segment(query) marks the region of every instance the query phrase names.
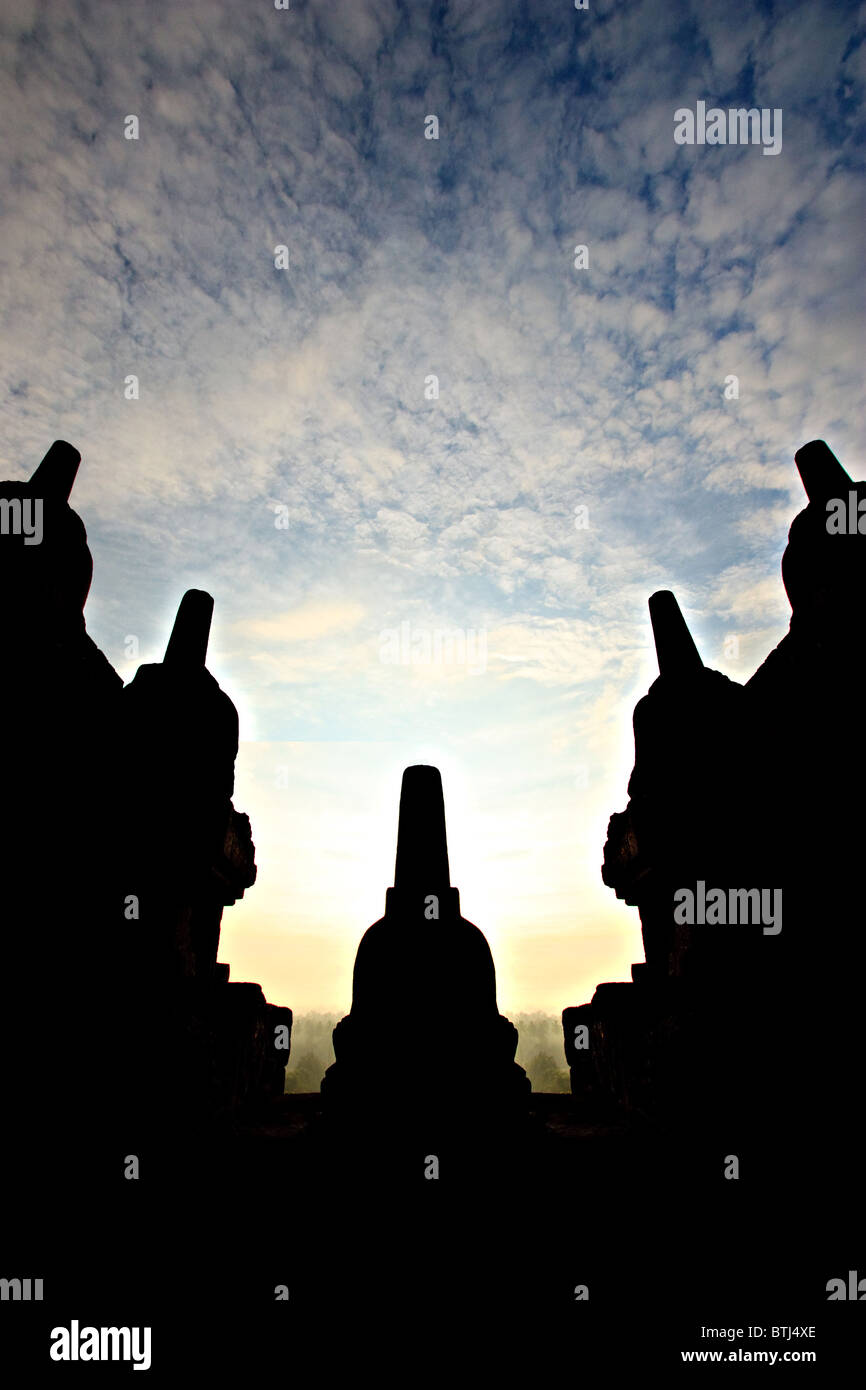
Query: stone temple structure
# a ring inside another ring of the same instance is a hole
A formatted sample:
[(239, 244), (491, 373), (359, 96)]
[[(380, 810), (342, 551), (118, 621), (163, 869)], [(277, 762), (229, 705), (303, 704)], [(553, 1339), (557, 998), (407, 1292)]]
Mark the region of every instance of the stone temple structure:
[(324, 1098), (332, 1108), (370, 1106), (379, 1092), (389, 1094), (397, 1118), (423, 1115), (429, 1121), (457, 1117), (470, 1096), (472, 1109), (518, 1107), (531, 1090), (529, 1080), (514, 1059), (518, 1039), (515, 1027), (498, 1011), (493, 957), (481, 930), (461, 916), (458, 890), (451, 886), (441, 777), (436, 767), (416, 766), (405, 769), (401, 791), (394, 885), (386, 891), (385, 916), (370, 927), (359, 944), (354, 970), (351, 1012), (334, 1029), (335, 1062), (321, 1084)]
[[(121, 695), (118, 743), (137, 793), (128, 806), (121, 851), (124, 898), (133, 897), (135, 913), (126, 933), (127, 946), (134, 942), (134, 968), (143, 1037), (147, 1039), (152, 1116), (163, 1113), (171, 1096), (186, 1115), (227, 1116), (250, 1100), (282, 1094), (292, 1021), (291, 1011), (267, 1004), (258, 984), (229, 982), (229, 966), (217, 963), (221, 916), (255, 882), (256, 870), (249, 818), (233, 808), (234, 765), (238, 749), (238, 712), (205, 666), (213, 599), (203, 591), (189, 590), (182, 599), (162, 663), (143, 665)], [(150, 830), (161, 827), (156, 854)], [(143, 1096), (136, 1096), (136, 1115), (142, 1114)]]
[[(183, 598), (164, 662), (142, 667), (127, 689), (86, 631), (83, 611), (94, 568), (84, 526), (68, 502), (81, 457), (71, 445), (56, 440), (28, 482), (0, 482), (0, 588), (4, 679), (0, 687), (0, 716), (5, 735), (0, 816), (4, 958), (0, 990), (0, 1050), (5, 1113), (14, 1139), (3, 1151), (13, 1175), (42, 1160), (57, 1167), (57, 1135), (86, 1134), (96, 1153), (107, 1152), (105, 1133), (114, 1141), (230, 1120), (251, 1104), (282, 1091), (291, 1025), (291, 1012), (267, 1005), (257, 984), (228, 983), (229, 966), (216, 963), (221, 913), (256, 880), (250, 822), (231, 805), (238, 730), (236, 710), (205, 667), (212, 598), (194, 590)], [(81, 1163), (96, 1174), (99, 1160), (81, 1153)]]
[(800, 1136), (806, 1115), (810, 1135), (831, 1136), (832, 1164), (860, 1162), (856, 1095), (865, 1057), (860, 1025), (864, 956), (863, 907), (856, 856), (863, 829), (864, 745), (856, 734), (866, 570), (865, 484), (853, 482), (823, 441), (813, 441), (795, 455), (809, 503), (792, 522), (781, 568), (792, 611), (789, 633), (743, 686), (703, 666), (672, 593), (656, 593), (649, 599), (660, 676), (634, 710), (635, 758), (626, 810), (611, 816), (602, 870), (603, 882), (640, 911), (645, 959), (632, 967), (632, 982), (599, 984), (590, 1003), (563, 1011), (565, 1046), (575, 1095), (604, 1100), (634, 1118), (671, 1128), (706, 1126), (732, 1136), (754, 1136), (768, 1165), (775, 1149)]

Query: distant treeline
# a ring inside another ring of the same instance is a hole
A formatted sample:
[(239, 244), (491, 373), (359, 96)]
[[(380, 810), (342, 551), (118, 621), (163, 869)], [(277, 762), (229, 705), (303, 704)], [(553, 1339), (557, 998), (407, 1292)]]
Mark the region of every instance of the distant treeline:
[[(512, 1020), (520, 1033), (516, 1059), (529, 1076), (534, 1092), (569, 1092), (569, 1075), (564, 1056), (561, 1018), (540, 1012), (514, 1014)], [(290, 1059), (286, 1075), (286, 1093), (306, 1093), (318, 1091), (325, 1071), (335, 1060), (331, 1035), (340, 1015), (313, 1012), (294, 1016)]]

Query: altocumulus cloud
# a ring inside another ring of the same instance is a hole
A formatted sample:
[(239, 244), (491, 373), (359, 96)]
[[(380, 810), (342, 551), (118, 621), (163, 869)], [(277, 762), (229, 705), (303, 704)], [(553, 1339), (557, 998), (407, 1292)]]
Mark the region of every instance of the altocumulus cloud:
[[(341, 767), (304, 762), (304, 794), (339, 840), (369, 792), (370, 758), (351, 752), (375, 744), (383, 801), (394, 796), (401, 764), (423, 755), (452, 766), (480, 820), (479, 855), (508, 891), (472, 890), (500, 925), (506, 996), (523, 1008), (571, 1003), (600, 977), (598, 950), (586, 975), (578, 938), (608, 928), (607, 977), (623, 974), (640, 949), (633, 916), (602, 891), (597, 875), (606, 814), (625, 800), (631, 704), (653, 674), (644, 599), (654, 587), (676, 588), (707, 660), (745, 679), (787, 622), (777, 569), (789, 518), (801, 500), (791, 462), (795, 447), (818, 434), (856, 470), (861, 439), (861, 284), (863, 28), (856, 4), (751, 5), (510, 3), (458, 0), (433, 8), (371, 0), (298, 5), (40, 3), (16, 0), (1, 17), (3, 432), (6, 475), (23, 476), (55, 435), (81, 445), (85, 463), (75, 493), (97, 561), (87, 620), (95, 638), (126, 675), (124, 636), (139, 635), (142, 660), (158, 657), (179, 593), (196, 583), (217, 596), (212, 668), (240, 704), (245, 735), (267, 747), (343, 740)], [(238, 771), (263, 854), (259, 886), (232, 919), (234, 960), (260, 914), (283, 918), (291, 958), (291, 910), (313, 922), (326, 855), (319, 839), (287, 866), (277, 851), (286, 807), (271, 787), (275, 750)], [(379, 660), (380, 633), (403, 623), (486, 632), (486, 670), (441, 681)], [(697, 102), (784, 110), (784, 150), (770, 161), (755, 147), (677, 147), (673, 111)], [(516, 939), (529, 913), (549, 931), (550, 983), (521, 996)], [(348, 982), (314, 999), (288, 961), (282, 993), (300, 1008), (343, 1004)], [(335, 923), (353, 941), (362, 926), (348, 893)], [(272, 965), (250, 962), (275, 996)], [(128, 114), (139, 117), (139, 140), (123, 139)], [(739, 659), (723, 655), (728, 632), (739, 635)], [(428, 114), (438, 116), (439, 140), (423, 138)], [(128, 375), (139, 378), (139, 400), (123, 398)], [(289, 269), (275, 269), (275, 246), (288, 247)], [(588, 268), (575, 269), (575, 246), (588, 246)], [(350, 848), (341, 873), (361, 872)]]

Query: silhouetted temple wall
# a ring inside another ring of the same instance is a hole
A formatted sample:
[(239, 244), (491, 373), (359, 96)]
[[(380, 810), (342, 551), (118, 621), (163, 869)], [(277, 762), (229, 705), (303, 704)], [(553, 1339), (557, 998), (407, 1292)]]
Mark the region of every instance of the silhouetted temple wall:
[[(634, 710), (635, 758), (627, 808), (611, 816), (601, 876), (622, 900), (639, 908), (646, 961), (632, 966), (632, 982), (600, 984), (590, 1003), (563, 1011), (565, 1046), (575, 1096), (604, 1098), (636, 1117), (670, 1126), (705, 1124), (734, 1132), (789, 1135), (806, 1109), (813, 1124), (853, 1134), (864, 1051), (859, 1023), (863, 982), (863, 911), (856, 850), (863, 833), (863, 746), (856, 736), (864, 605), (864, 533), (833, 530), (834, 498), (866, 499), (866, 483), (854, 484), (824, 443), (818, 440), (798, 451), (797, 463), (810, 501), (791, 526), (781, 572), (793, 608), (789, 632), (744, 687), (704, 668), (672, 594), (658, 593), (649, 600), (661, 675)], [(757, 888), (764, 896), (758, 905), (743, 895)]]
[(255, 882), (256, 870), (250, 822), (231, 805), (237, 741), (237, 711), (205, 667), (212, 598), (191, 590), (182, 601), (164, 662), (142, 667), (127, 688), (86, 632), (83, 610), (93, 570), (84, 525), (67, 502), (81, 458), (70, 445), (57, 440), (27, 483), (0, 483), (5, 532), (0, 539), (0, 585), (5, 656), (0, 712), (7, 737), (0, 826), (4, 955), (0, 1004), (3, 1081), (8, 1115), (39, 1149), (41, 1110), (49, 1106), (53, 1132), (76, 1120), (82, 1094), (93, 1098), (88, 1130), (127, 1136), (229, 1118), (261, 1100), (282, 1094), (292, 1012), (267, 1004), (258, 985), (229, 982), (229, 967), (216, 964), (222, 912)]

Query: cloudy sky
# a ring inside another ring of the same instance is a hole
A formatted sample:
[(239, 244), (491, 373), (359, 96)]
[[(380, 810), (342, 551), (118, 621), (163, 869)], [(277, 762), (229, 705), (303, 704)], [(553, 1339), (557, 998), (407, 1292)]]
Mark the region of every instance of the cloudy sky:
[[(294, 1010), (348, 1007), (355, 947), (391, 884), (400, 774), (413, 761), (443, 769), (454, 883), (495, 951), (501, 1008), (561, 1010), (642, 958), (637, 912), (618, 903), (598, 876), (608, 814), (625, 806), (633, 704), (655, 675), (645, 600), (659, 586), (675, 589), (706, 662), (744, 681), (784, 633), (789, 613), (778, 569), (788, 524), (803, 502), (792, 453), (820, 436), (862, 477), (864, 6), (841, 3), (625, 3), (559, 0), (319, 0), (159, 3), (5, 0), (0, 21), (0, 278), (3, 475), (24, 478), (56, 436), (71, 440), (84, 456), (72, 501), (85, 521), (96, 565), (87, 628), (126, 680), (162, 652), (180, 594), (197, 585), (217, 599), (209, 664), (242, 716), (235, 804), (251, 815), (260, 881), (225, 917), (221, 958)], [(782, 149), (676, 144), (674, 111), (697, 104), (782, 110)], [(443, 630), (464, 634), (429, 664), (417, 659)]]

